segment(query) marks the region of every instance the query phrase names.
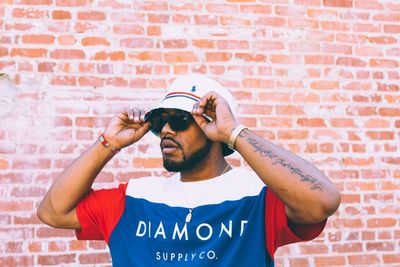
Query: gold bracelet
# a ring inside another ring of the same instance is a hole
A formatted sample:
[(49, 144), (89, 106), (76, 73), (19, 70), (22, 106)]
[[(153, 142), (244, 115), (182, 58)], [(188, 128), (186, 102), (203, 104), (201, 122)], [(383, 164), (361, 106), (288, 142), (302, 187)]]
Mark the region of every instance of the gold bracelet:
[(233, 151), (234, 149), (235, 142), (237, 138), (244, 129), (246, 129), (248, 128), (243, 125), (239, 124), (232, 132), (229, 139), (228, 145)]

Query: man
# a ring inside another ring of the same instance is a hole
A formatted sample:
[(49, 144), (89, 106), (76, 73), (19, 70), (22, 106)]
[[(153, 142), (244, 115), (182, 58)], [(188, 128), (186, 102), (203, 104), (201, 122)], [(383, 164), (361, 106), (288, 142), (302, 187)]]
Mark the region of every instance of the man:
[[(104, 239), (109, 246), (114, 266), (274, 266), (273, 257), (275, 249), (286, 244), (313, 239), (321, 233), (329, 216), (336, 211), (340, 202), (340, 194), (332, 183), (310, 163), (258, 136), (254, 132), (238, 123), (233, 114), (234, 110), (233, 98), (229, 92), (217, 82), (201, 75), (188, 75), (176, 79), (171, 85), (166, 96), (159, 106), (146, 113), (138, 109), (127, 109), (113, 118), (98, 141), (78, 158), (58, 177), (38, 207), (38, 217), (52, 227), (76, 229), (78, 239)], [(114, 189), (92, 191), (91, 187), (95, 178), (108, 161), (121, 149), (139, 141), (150, 130), (159, 136), (164, 166), (168, 171), (177, 172), (172, 178), (149, 177), (134, 179)], [(231, 167), (224, 158), (235, 150), (238, 152), (253, 170)]]

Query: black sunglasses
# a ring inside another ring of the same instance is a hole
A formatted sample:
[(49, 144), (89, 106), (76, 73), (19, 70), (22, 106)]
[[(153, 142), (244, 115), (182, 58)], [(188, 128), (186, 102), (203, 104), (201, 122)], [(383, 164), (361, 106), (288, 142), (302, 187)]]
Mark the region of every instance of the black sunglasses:
[(182, 112), (177, 112), (173, 114), (169, 114), (166, 112), (154, 112), (156, 113), (150, 115), (149, 121), (151, 125), (150, 129), (155, 135), (159, 136), (160, 132), (167, 122), (173, 131), (183, 131), (187, 129), (192, 121), (194, 120), (191, 114), (188, 112), (180, 111)]

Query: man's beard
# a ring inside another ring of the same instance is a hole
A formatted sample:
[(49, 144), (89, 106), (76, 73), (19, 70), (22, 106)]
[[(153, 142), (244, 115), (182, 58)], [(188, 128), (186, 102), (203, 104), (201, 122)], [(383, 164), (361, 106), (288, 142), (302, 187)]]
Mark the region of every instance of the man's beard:
[(164, 159), (163, 164), (165, 169), (171, 172), (180, 172), (188, 170), (192, 168), (202, 161), (203, 158), (210, 152), (211, 146), (211, 140), (207, 139), (205, 144), (200, 148), (187, 157), (183, 154), (183, 159), (180, 161), (175, 161), (167, 159)]

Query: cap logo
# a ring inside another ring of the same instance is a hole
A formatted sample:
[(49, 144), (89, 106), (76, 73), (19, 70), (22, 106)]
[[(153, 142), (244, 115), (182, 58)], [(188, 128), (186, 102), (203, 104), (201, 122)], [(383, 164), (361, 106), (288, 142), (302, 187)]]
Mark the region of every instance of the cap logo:
[(194, 85), (193, 87), (192, 85), (191, 92), (195, 92), (196, 90), (196, 85)]

